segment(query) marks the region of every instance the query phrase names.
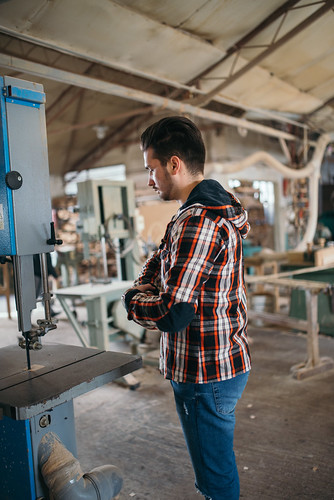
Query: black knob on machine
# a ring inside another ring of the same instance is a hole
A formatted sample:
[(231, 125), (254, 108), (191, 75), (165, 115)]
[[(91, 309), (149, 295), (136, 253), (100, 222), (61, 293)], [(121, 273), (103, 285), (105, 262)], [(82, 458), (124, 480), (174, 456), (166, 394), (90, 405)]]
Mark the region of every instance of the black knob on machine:
[(6, 174), (5, 180), (7, 185), (10, 189), (15, 190), (19, 189), (22, 185), (23, 181), (23, 179), (20, 173), (16, 171), (11, 171)]

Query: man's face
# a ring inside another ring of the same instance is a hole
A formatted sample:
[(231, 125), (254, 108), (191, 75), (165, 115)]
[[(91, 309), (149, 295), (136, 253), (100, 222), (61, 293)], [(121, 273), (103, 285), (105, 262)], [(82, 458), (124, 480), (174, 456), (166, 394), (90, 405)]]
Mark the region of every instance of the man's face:
[(148, 170), (149, 175), (148, 180), (148, 186), (152, 187), (155, 191), (159, 194), (160, 198), (166, 201), (175, 199), (173, 192), (173, 181), (172, 177), (169, 172), (169, 164), (163, 167), (158, 159), (154, 158), (154, 154), (152, 148), (148, 148), (148, 150), (143, 153), (144, 155), (145, 169)]

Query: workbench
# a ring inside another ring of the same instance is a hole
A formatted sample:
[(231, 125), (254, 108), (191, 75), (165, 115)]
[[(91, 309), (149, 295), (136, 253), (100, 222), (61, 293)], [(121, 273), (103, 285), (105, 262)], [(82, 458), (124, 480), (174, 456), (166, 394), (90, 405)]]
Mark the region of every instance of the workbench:
[(334, 363), (332, 359), (327, 357), (320, 357), (319, 346), (318, 301), (318, 293), (331, 293), (331, 283), (296, 279), (293, 279), (294, 276), (302, 274), (306, 271), (309, 273), (332, 268), (332, 264), (329, 265), (318, 267), (312, 267), (295, 271), (278, 273), (270, 275), (256, 276), (252, 276), (246, 275), (246, 283), (248, 287), (253, 284), (257, 285), (260, 283), (267, 286), (275, 287), (277, 291), (281, 288), (285, 288), (297, 290), (303, 290), (305, 293), (307, 320), (289, 317), (280, 313), (261, 311), (256, 311), (249, 308), (248, 313), (249, 320), (260, 319), (271, 324), (278, 324), (296, 330), (307, 332), (307, 357), (305, 362), (294, 365), (291, 369), (293, 376), (298, 379), (302, 379), (334, 368)]
[[(109, 303), (119, 301), (126, 290), (133, 286), (133, 281), (115, 281), (109, 283), (89, 283), (65, 288), (61, 288), (55, 291), (55, 294), (80, 340), (85, 347), (92, 346), (105, 350), (109, 349), (111, 331), (109, 326), (110, 320), (107, 313)], [(71, 310), (68, 301), (73, 301), (77, 299), (85, 303), (87, 311), (87, 323), (89, 335), (89, 344), (86, 340), (83, 329), (75, 315)]]
[[(24, 500), (48, 497), (38, 466), (38, 446), (44, 435), (49, 432), (55, 432), (73, 455), (77, 456), (74, 421), (73, 399), (85, 393), (126, 375), (142, 366), (141, 357), (123, 353), (109, 352), (68, 345), (44, 345), (41, 351), (31, 351), (31, 370), (27, 370), (25, 351), (15, 346), (0, 348), (0, 499), (5, 500)], [(92, 414), (92, 426), (94, 417)]]

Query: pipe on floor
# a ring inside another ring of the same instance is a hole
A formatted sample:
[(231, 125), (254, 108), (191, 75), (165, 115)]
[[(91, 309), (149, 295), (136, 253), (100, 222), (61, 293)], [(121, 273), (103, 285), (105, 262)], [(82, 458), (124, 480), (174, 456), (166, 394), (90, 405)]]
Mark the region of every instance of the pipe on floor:
[(64, 445), (55, 433), (49, 432), (41, 440), (38, 451), (38, 459), (41, 472), (45, 482), (54, 500), (111, 500), (120, 492), (123, 482), (117, 467), (111, 465), (107, 465), (95, 468), (90, 472), (85, 474), (83, 473), (79, 462)]

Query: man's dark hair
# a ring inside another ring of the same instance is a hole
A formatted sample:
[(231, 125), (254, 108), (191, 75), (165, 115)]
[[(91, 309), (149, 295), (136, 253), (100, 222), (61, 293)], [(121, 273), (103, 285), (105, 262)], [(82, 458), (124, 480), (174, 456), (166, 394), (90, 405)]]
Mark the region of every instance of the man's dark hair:
[(181, 116), (173, 116), (162, 119), (148, 127), (141, 136), (141, 149), (146, 152), (148, 148), (152, 148), (155, 158), (159, 160), (162, 166), (166, 166), (168, 160), (174, 155), (178, 156), (185, 164), (189, 172), (194, 175), (204, 172), (205, 156), (206, 153), (204, 143), (200, 132), (196, 125), (190, 120)]

